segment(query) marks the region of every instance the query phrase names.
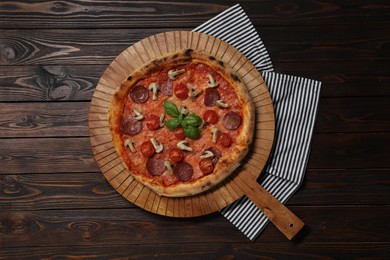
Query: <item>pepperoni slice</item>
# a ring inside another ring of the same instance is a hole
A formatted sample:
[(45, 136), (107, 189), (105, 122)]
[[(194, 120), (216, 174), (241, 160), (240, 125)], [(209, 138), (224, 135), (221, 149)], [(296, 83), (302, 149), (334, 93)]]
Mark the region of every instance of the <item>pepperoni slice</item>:
[(146, 164), (146, 167), (148, 171), (151, 175), (158, 176), (162, 174), (165, 170), (164, 161), (163, 159), (153, 158), (149, 158)]
[(220, 95), (217, 89), (215, 88), (207, 88), (205, 92), (204, 104), (208, 107), (211, 107), (215, 105), (216, 101), (220, 99)]
[(191, 178), (193, 173), (193, 169), (191, 165), (189, 163), (185, 162), (181, 162), (177, 164), (176, 165), (173, 170), (175, 176), (180, 180), (186, 182), (184, 181), (189, 181)]
[(218, 161), (221, 156), (221, 152), (215, 147), (211, 147), (207, 149), (204, 151), (209, 151), (213, 153), (214, 155), (214, 157), (212, 159), (212, 163), (215, 165)]
[(241, 124), (242, 120), (241, 116), (236, 112), (232, 111), (231, 111), (227, 113), (226, 113), (222, 119), (222, 122), (225, 128), (229, 130), (234, 130), (238, 129)]
[(173, 81), (169, 79), (165, 82), (162, 82), (160, 85), (160, 90), (163, 95), (168, 96), (172, 96), (173, 94)]
[(133, 136), (141, 132), (142, 128), (142, 124), (141, 121), (139, 121), (130, 116), (122, 120), (121, 127), (121, 131), (131, 136)]
[(130, 90), (130, 96), (133, 102), (138, 104), (145, 103), (148, 99), (149, 95), (149, 91), (144, 87), (140, 85), (138, 85), (134, 87)]

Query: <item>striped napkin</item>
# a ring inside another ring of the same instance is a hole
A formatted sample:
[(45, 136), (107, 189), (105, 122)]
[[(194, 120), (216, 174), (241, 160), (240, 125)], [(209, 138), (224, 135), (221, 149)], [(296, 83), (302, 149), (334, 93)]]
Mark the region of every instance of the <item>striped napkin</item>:
[[(193, 30), (211, 35), (225, 41), (239, 50), (252, 62), (262, 75), (269, 89), (274, 106), (276, 123), (274, 145), (268, 162), (259, 180), (260, 184), (282, 203), (286, 202), (300, 186), (303, 181), (309, 154), (314, 124), (318, 106), (321, 82), (305, 78), (275, 73), (270, 57), (263, 43), (256, 30), (241, 6), (238, 4), (226, 10)], [(238, 200), (220, 211), (226, 218), (251, 240), (255, 240), (269, 222), (267, 218), (248, 197), (244, 196)]]

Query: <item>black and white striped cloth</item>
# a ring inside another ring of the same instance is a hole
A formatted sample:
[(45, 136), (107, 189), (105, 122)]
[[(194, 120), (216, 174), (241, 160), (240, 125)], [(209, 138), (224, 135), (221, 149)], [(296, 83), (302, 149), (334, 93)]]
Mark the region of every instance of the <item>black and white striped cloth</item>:
[[(276, 124), (274, 146), (264, 172), (259, 180), (262, 186), (280, 201), (284, 203), (290, 198), (299, 187), (303, 181), (310, 149), (312, 134), (318, 106), (321, 82), (305, 78), (275, 73), (270, 57), (263, 43), (256, 30), (241, 6), (237, 4), (221, 13), (193, 30), (206, 33), (225, 41), (241, 51), (254, 65), (262, 75), (269, 89), (274, 106)], [(256, 205), (245, 196), (220, 211), (224, 216), (251, 240), (255, 240), (268, 223), (269, 221)]]

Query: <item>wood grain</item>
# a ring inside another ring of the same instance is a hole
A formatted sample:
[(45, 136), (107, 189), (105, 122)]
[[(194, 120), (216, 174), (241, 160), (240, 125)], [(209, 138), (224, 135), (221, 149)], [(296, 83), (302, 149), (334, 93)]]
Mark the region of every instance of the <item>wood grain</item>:
[[(148, 2), (134, 1), (130, 4), (125, 1), (118, 1), (113, 4), (109, 1), (90, 1), (86, 2), (70, 0), (58, 2), (33, 3), (26, 1), (4, 1), (0, 7), (0, 28), (115, 28), (164, 27), (175, 27), (179, 24), (188, 27), (195, 27), (233, 5), (238, 3), (235, 1), (224, 1), (220, 0), (204, 3), (193, 2), (159, 1)], [(256, 26), (270, 26), (281, 25), (286, 26), (339, 24), (374, 24), (387, 22), (389, 17), (386, 8), (389, 2), (382, 0), (375, 3), (360, 1), (347, 1), (343, 5), (336, 1), (321, 2), (300, 0), (293, 3), (280, 3), (272, 1), (262, 1), (261, 4), (254, 0), (250, 1), (239, 1)], [(368, 9), (371, 15), (367, 15)], [(99, 21), (98, 26), (95, 21)]]
[(101, 74), (104, 70), (106, 66), (82, 66), (47, 65), (43, 66), (0, 66), (0, 101), (71, 101), (90, 101), (94, 90)]
[[(326, 61), (314, 61), (310, 62), (311, 66), (309, 70), (303, 69), (307, 66), (306, 62), (277, 60), (273, 59), (273, 62), (275, 67), (279, 73), (294, 75), (298, 75), (302, 77), (313, 78), (320, 80), (324, 86), (321, 91), (321, 98), (336, 97), (334, 98), (355, 97), (385, 97), (390, 96), (390, 77), (387, 68), (390, 67), (390, 60), (377, 60), (365, 61), (363, 66), (358, 62), (347, 60), (342, 62)], [(329, 53), (332, 57), (337, 55), (334, 53)]]
[[(68, 29), (58, 30), (49, 29), (45, 30), (39, 30), (38, 34), (36, 30), (2, 30), (0, 34), (0, 46), (1, 54), (0, 65), (46, 65), (103, 64), (107, 65), (129, 46), (151, 35), (169, 31), (169, 28), (150, 28), (129, 30), (125, 29), (105, 30), (97, 30), (79, 29), (75, 35), (75, 30)], [(325, 26), (285, 27), (261, 27), (256, 29), (261, 32), (262, 38), (273, 61), (288, 62), (294, 61), (309, 62), (331, 62), (343, 60), (387, 60), (388, 52), (387, 45), (390, 40), (390, 36), (381, 32), (390, 30), (390, 26), (385, 24), (376, 27), (369, 24), (355, 25), (352, 28), (359, 29), (360, 33), (356, 35), (355, 30), (351, 30), (351, 25), (340, 25), (330, 30)], [(300, 39), (306, 35), (313, 35), (304, 42)], [(185, 28), (177, 27), (177, 30), (191, 30)], [(163, 46), (164, 42), (157, 42)], [(82, 39), (78, 35), (83, 35)]]
[(2, 167), (0, 167), (0, 174), (38, 173), (80, 172), (100, 171), (92, 154), (90, 147), (90, 142), (88, 138), (83, 138), (28, 138), (6, 139), (0, 139), (0, 157), (2, 160)]
[[(130, 31), (126, 30), (90, 30), (84, 29), (75, 34), (73, 30), (40, 30), (39, 32), (35, 30), (7, 30), (1, 31), (0, 42), (1, 54), (0, 65), (10, 64), (15, 65), (38, 65), (43, 64), (47, 65), (96, 64), (109, 64), (120, 53), (130, 45), (152, 34), (167, 30), (161, 29), (135, 30)], [(25, 36), (20, 38), (20, 34)], [(78, 35), (83, 35), (82, 39)]]
[(341, 132), (345, 133), (350, 132), (356, 132), (356, 129), (366, 132), (378, 132), (390, 130), (390, 124), (388, 108), (390, 103), (390, 97), (354, 97), (352, 98), (331, 98), (323, 99), (319, 108), (316, 127), (316, 132)]
[(231, 259), (270, 258), (272, 259), (296, 257), (301, 259), (306, 258), (322, 258), (326, 257), (331, 259), (342, 258), (386, 259), (389, 254), (390, 243), (384, 242), (373, 242), (341, 243), (334, 242), (326, 243), (322, 242), (310, 243), (272, 243), (267, 242), (257, 243), (232, 243), (217, 242), (208, 244), (202, 243), (188, 243), (178, 246), (174, 244), (132, 245), (92, 246), (72, 246), (71, 252), (67, 246), (49, 247), (33, 247), (11, 248), (7, 249), (7, 252), (0, 252), (0, 256), (9, 259), (43, 258), (47, 257), (54, 258), (126, 258), (130, 255), (134, 258), (143, 258), (147, 259), (154, 258), (187, 258), (190, 256), (195, 258), (210, 259), (224, 258)]
[[(335, 205), (357, 205), (361, 204), (370, 205), (387, 205), (390, 198), (390, 182), (387, 169), (338, 169), (334, 170), (330, 169), (308, 169), (302, 186), (296, 194), (289, 200), (288, 205), (322, 205), (325, 200), (330, 204)], [(359, 194), (359, 199), (356, 199), (356, 194)]]
[[(387, 159), (390, 158), (390, 151), (386, 148), (390, 146), (389, 132), (375, 132), (371, 133), (367, 132), (361, 133), (340, 133), (332, 135), (322, 134), (317, 134), (313, 139), (312, 149), (310, 157), (312, 157), (307, 167), (314, 168), (340, 169), (347, 168), (369, 168), (373, 169), (388, 168), (390, 167), (390, 161)], [(326, 162), (320, 158), (327, 158)]]
[(107, 208), (111, 208), (132, 207), (132, 204), (127, 201), (116, 191), (112, 187), (99, 172), (91, 173), (70, 173), (48, 174), (34, 174), (12, 175), (0, 175), (0, 207), (15, 210), (39, 210), (50, 209)]
[(39, 137), (44, 136), (48, 137), (83, 136), (88, 136), (88, 128), (87, 124), (88, 112), (88, 107), (89, 103), (79, 103), (74, 102), (72, 103), (52, 103), (49, 110), (47, 103), (0, 103), (0, 137)]
[[(91, 246), (102, 243), (107, 246), (132, 245), (150, 245), (161, 244), (161, 238), (169, 239), (172, 244), (189, 243), (212, 244), (222, 241), (228, 243), (248, 243), (246, 237), (220, 215), (216, 214), (195, 218), (184, 218), (180, 219), (163, 217), (148, 213), (138, 208), (126, 208), (124, 209), (110, 209), (106, 211), (94, 209), (21, 211), (0, 212), (0, 220), (2, 224), (1, 235), (10, 238), (2, 241), (1, 247), (29, 247), (33, 246), (44, 247), (49, 245), (53, 247), (72, 246)], [(390, 208), (385, 206), (352, 207), (323, 206), (325, 207), (291, 207), (294, 212), (303, 217), (306, 227), (305, 233), (298, 239), (301, 243), (336, 242), (350, 243), (357, 242), (380, 242), (387, 241), (388, 237), (387, 231), (380, 222), (385, 221), (390, 217)], [(283, 235), (273, 225), (269, 225), (265, 233), (258, 240), (259, 244), (275, 242), (280, 242)]]

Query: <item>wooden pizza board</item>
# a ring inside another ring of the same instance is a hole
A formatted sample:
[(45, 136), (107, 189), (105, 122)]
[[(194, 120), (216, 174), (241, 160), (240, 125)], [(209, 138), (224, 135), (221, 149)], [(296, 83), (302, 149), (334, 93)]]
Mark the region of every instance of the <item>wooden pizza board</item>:
[[(303, 223), (285, 207), (258, 184), (256, 180), (262, 171), (268, 159), (273, 144), (275, 125), (274, 113), (272, 101), (265, 82), (257, 70), (249, 60), (236, 49), (230, 45), (214, 37), (205, 34), (185, 31), (175, 31), (162, 33), (148, 37), (134, 44), (122, 52), (107, 68), (100, 79), (92, 98), (89, 113), (89, 130), (91, 144), (95, 159), (108, 182), (127, 200), (148, 211), (161, 215), (173, 217), (193, 217), (213, 213), (229, 205), (244, 195), (248, 196), (287, 237), (291, 239), (302, 227)], [(247, 87), (256, 108), (256, 119), (254, 139), (251, 149), (239, 168), (229, 177), (219, 185), (206, 192), (194, 196), (175, 198), (160, 196), (134, 179), (119, 158), (113, 145), (108, 124), (108, 109), (113, 95), (116, 89), (135, 69), (156, 58), (174, 51), (188, 48), (201, 51), (214, 56), (235, 70)]]

